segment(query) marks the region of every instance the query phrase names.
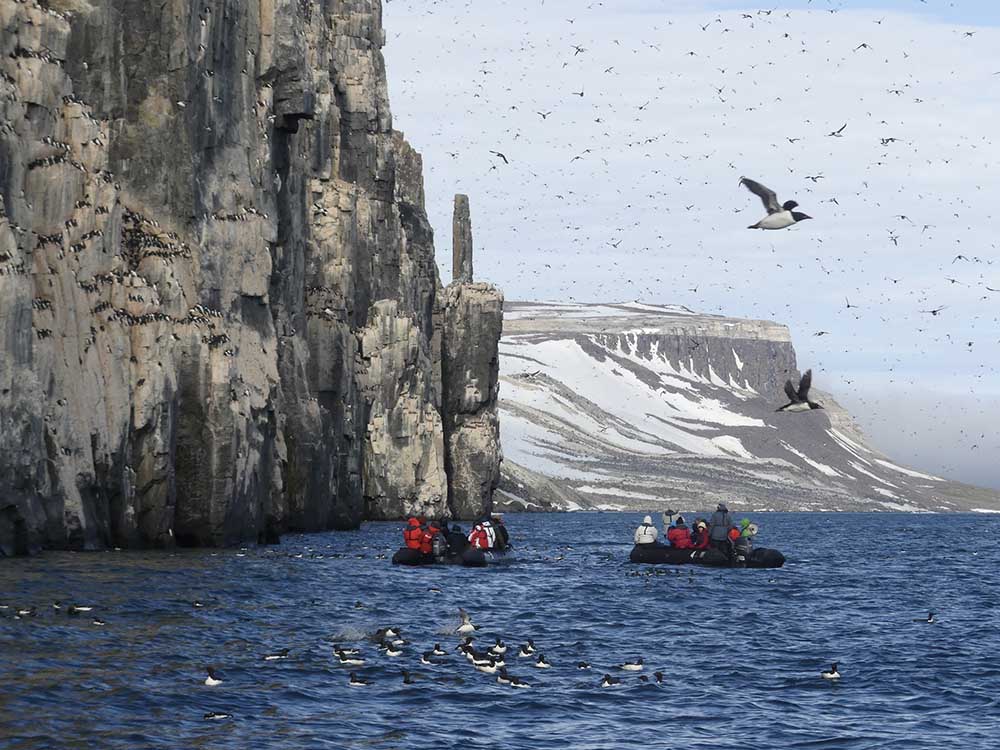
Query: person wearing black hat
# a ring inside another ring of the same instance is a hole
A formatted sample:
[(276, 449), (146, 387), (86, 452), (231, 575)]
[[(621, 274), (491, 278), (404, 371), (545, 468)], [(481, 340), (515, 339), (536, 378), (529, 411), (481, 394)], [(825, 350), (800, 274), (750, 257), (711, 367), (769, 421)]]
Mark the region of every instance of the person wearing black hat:
[(450, 555), (454, 556), (462, 553), (468, 545), (468, 541), (465, 534), (462, 529), (458, 524), (453, 524), (446, 535)]

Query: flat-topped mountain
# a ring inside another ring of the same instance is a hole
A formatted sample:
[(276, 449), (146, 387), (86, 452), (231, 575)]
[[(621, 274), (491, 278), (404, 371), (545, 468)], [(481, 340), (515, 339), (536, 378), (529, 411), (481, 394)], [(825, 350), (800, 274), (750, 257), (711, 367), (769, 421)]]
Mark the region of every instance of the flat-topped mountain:
[(823, 374), (817, 372), (811, 398), (826, 408), (802, 413), (775, 412), (787, 400), (782, 388), (788, 377), (798, 383), (799, 373), (788, 327), (777, 323), (700, 314), (679, 306), (507, 302), (501, 345), (501, 430), (504, 458), (499, 498), (510, 509), (707, 507), (724, 498), (734, 508), (762, 510), (959, 510), (1000, 508), (1000, 494), (906, 468), (870, 446), (847, 412), (822, 388)]

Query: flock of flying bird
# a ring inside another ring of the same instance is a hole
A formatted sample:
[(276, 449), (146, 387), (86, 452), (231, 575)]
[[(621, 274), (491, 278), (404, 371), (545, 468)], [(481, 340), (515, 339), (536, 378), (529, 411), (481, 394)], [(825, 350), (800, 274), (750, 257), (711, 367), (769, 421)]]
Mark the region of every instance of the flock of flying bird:
[[(894, 389), (924, 387), (928, 360), (949, 389), (958, 381), (981, 396), (981, 382), (995, 376), (1000, 271), (994, 238), (981, 231), (993, 210), (985, 184), (999, 157), (986, 121), (975, 114), (986, 88), (1000, 86), (1000, 61), (991, 64), (988, 34), (896, 15), (889, 19), (845, 3), (814, 12), (772, 11), (633, 16), (609, 4), (536, 6), (511, 0), (491, 13), (461, 2), (440, 2), (431, 7), (395, 0), (385, 14), (390, 36), (385, 51), (397, 118), (425, 157), (429, 214), (435, 226), (448, 224), (454, 190), (471, 194), (479, 276), (499, 284), (509, 299), (622, 300), (679, 303), (700, 311), (791, 322), (794, 333), (813, 334), (799, 347), (823, 369), (844, 373), (839, 379), (855, 393), (852, 409), (877, 416), (886, 389), (861, 391), (853, 374), (881, 370)], [(764, 200), (767, 212), (754, 228), (794, 230), (747, 241), (727, 215), (747, 210), (721, 187), (742, 173), (754, 178), (740, 181)], [(809, 213), (775, 199), (767, 184), (780, 191), (794, 185)], [(940, 430), (936, 406), (911, 404), (911, 415)], [(434, 94), (443, 84), (455, 106), (442, 110)], [(955, 442), (986, 445), (984, 435), (962, 433)], [(513, 25), (527, 13), (533, 22)]]

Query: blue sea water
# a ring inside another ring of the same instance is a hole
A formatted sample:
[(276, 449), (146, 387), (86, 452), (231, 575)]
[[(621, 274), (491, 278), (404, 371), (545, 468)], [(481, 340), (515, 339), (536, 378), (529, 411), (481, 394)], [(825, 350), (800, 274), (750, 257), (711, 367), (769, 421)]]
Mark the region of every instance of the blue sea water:
[[(517, 554), (513, 565), (488, 569), (452, 567), (396, 568), (388, 560), (401, 540), (400, 524), (365, 524), (360, 531), (288, 537), (278, 547), (160, 552), (47, 553), (36, 558), (0, 560), (0, 605), (38, 607), (38, 617), (14, 620), (13, 609), (0, 610), (0, 746), (7, 748), (613, 748), (643, 746), (657, 748), (1000, 748), (1000, 517), (976, 515), (836, 514), (754, 514), (762, 529), (758, 544), (783, 550), (789, 561), (778, 571), (630, 565), (631, 532), (643, 514), (583, 513), (507, 516)], [(483, 645), (500, 636), (509, 645), (508, 670), (532, 684), (530, 690), (514, 690), (477, 671), (455, 652), (459, 605), (471, 612)], [(395, 659), (379, 653), (367, 636), (386, 625), (398, 625), (411, 643)], [(661, 669), (664, 684), (645, 683), (614, 666), (641, 656), (649, 676)], [(332, 656), (332, 642), (361, 648), (366, 665), (344, 668)], [(513, 653), (530, 637), (554, 666), (542, 671)], [(420, 655), (438, 642), (451, 653), (440, 666), (421, 666)], [(51, 608), (52, 600), (94, 606), (93, 614), (70, 617)], [(205, 687), (205, 665), (215, 665), (223, 684)], [(835, 660), (843, 678), (830, 683), (819, 676)], [(605, 671), (623, 679), (620, 688), (597, 687)], [(350, 668), (372, 683), (367, 687), (348, 686)], [(263, 661), (264, 654), (288, 647), (286, 660)], [(416, 685), (403, 685), (400, 670), (414, 672)], [(232, 719), (205, 720), (212, 711), (232, 714)], [(936, 611), (935, 625), (913, 621)]]

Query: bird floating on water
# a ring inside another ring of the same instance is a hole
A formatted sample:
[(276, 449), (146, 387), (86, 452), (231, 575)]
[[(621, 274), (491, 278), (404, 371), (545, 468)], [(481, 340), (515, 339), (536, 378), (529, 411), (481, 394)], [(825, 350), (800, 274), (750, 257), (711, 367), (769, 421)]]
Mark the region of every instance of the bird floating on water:
[(916, 618), (912, 621), (917, 622), (932, 624), (936, 622), (935, 618), (935, 614), (932, 610), (926, 618)]
[(530, 638), (526, 643), (521, 645), (518, 654), (519, 657), (526, 657), (530, 656), (534, 654), (536, 650), (534, 646), (533, 642)]
[(601, 687), (611, 687), (622, 684), (620, 678), (613, 677), (609, 674), (605, 674), (602, 679), (600, 683)]
[(358, 677), (354, 671), (349, 674), (349, 686), (367, 686), (369, 683), (363, 679)]
[(830, 680), (839, 679), (841, 675), (838, 670), (838, 665), (835, 661), (831, 666), (831, 669), (828, 671), (823, 671), (821, 674), (822, 678)]
[(821, 404), (809, 400), (808, 396), (812, 380), (811, 369), (806, 371), (800, 379), (798, 389), (795, 388), (790, 379), (786, 381), (784, 388), (785, 392), (789, 399), (789, 403), (780, 407), (775, 411), (782, 411), (799, 412), (825, 408)]
[(357, 656), (348, 654), (342, 650), (338, 650), (336, 654), (341, 664), (351, 666), (359, 666), (364, 665), (365, 661)]
[(744, 185), (753, 193), (759, 197), (767, 211), (768, 215), (755, 224), (748, 227), (750, 229), (761, 229), (774, 230), (781, 229), (791, 226), (800, 221), (813, 218), (807, 214), (792, 210), (798, 207), (798, 203), (792, 200), (787, 201), (783, 204), (778, 203), (775, 192), (760, 183), (748, 178), (741, 177), (739, 184)]
[(212, 667), (207, 667), (207, 675), (204, 681), (205, 685), (210, 687), (215, 686), (222, 684), (222, 680), (217, 675)]
[(643, 668), (643, 660), (641, 657), (632, 662), (626, 662), (619, 666), (621, 670), (628, 671), (641, 671)]

